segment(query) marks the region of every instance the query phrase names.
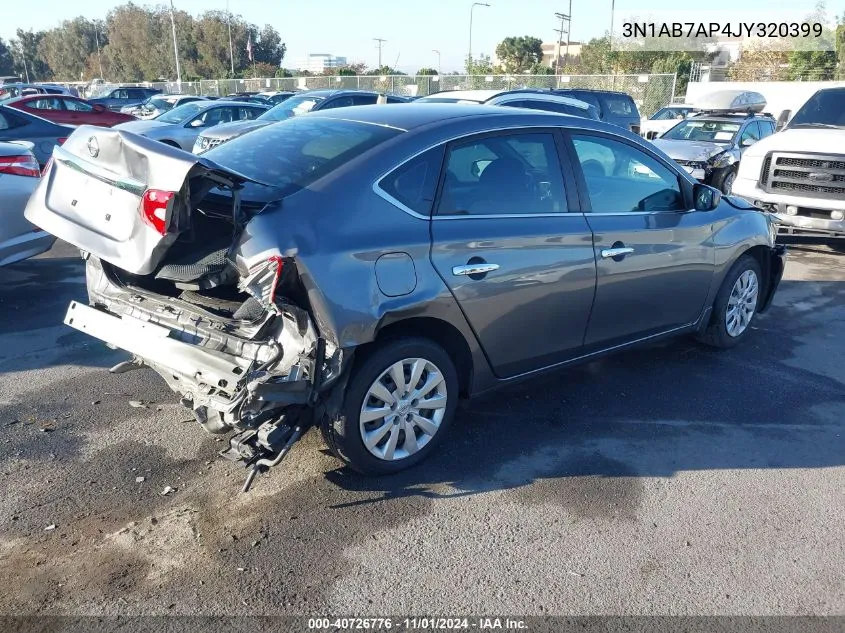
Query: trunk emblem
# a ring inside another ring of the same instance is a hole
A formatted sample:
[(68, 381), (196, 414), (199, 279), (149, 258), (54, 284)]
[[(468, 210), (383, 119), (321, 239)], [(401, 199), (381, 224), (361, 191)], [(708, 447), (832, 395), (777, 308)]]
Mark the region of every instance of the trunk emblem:
[(98, 142), (95, 136), (91, 136), (87, 142), (87, 148), (89, 153), (92, 158), (96, 158), (98, 155), (100, 150)]

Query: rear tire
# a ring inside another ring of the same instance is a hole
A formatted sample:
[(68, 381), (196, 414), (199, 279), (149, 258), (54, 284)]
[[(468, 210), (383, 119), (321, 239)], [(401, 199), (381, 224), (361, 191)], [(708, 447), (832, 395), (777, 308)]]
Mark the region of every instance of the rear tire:
[(343, 402), (338, 411), (323, 420), (321, 431), (332, 453), (354, 470), (367, 475), (393, 474), (419, 463), (435, 451), (444, 438), (453, 419), (458, 397), (458, 380), (455, 365), (444, 349), (427, 338), (391, 339), (356, 361), (346, 387)]
[(744, 254), (736, 261), (725, 277), (714, 302), (710, 325), (697, 336), (700, 341), (707, 345), (719, 348), (731, 348), (738, 344), (747, 336), (763, 296), (764, 284), (759, 263), (752, 255)]

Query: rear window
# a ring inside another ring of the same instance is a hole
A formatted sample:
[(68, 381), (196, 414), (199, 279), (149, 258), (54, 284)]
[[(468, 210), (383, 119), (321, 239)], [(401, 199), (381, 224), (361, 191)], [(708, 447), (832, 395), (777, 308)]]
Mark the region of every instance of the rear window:
[(603, 96), (606, 106), (607, 111), (612, 114), (618, 116), (633, 117), (637, 116), (636, 110), (632, 100), (628, 97), (621, 95), (607, 94)]
[(349, 121), (321, 118), (291, 118), (281, 123), (267, 126), (234, 139), (207, 152), (202, 156), (257, 181), (272, 185), (282, 190), (284, 195), (302, 188), (328, 174), (356, 156), (401, 133), (395, 129)]

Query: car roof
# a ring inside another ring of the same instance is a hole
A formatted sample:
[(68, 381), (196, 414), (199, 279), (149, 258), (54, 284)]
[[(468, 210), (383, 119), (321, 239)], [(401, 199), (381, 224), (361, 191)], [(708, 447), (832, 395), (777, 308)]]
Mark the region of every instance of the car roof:
[[(329, 97), (347, 94), (354, 95), (377, 95), (381, 93), (374, 91), (365, 90), (345, 89), (316, 89), (314, 90), (309, 90), (296, 93), (299, 96), (314, 96)], [(393, 97), (397, 95), (389, 95)]]
[(564, 104), (584, 110), (588, 110), (594, 106), (578, 99), (562, 95), (557, 95), (545, 92), (519, 91), (514, 92), (508, 91), (497, 96), (496, 100), (512, 97), (516, 100), (539, 101)]
[(576, 91), (592, 93), (597, 94), (609, 94), (623, 96), (633, 99), (629, 94), (623, 91), (615, 91), (611, 90), (587, 88), (574, 87), (568, 88), (557, 88), (553, 90), (556, 92), (565, 92)]
[(580, 127), (603, 130), (618, 128), (591, 119), (576, 117), (568, 117), (546, 111), (518, 108), (504, 108), (500, 106), (450, 103), (425, 103), (412, 102), (404, 104), (388, 106), (373, 105), (321, 110), (309, 113), (308, 117), (332, 118), (391, 127), (405, 131), (426, 126), (432, 126), (459, 118), (476, 119), (491, 117), (523, 117), (527, 125), (532, 123), (531, 119), (548, 121), (553, 120), (555, 125)]
[(420, 99), (433, 98), (448, 98), (457, 100), (470, 101), (478, 103), (482, 103), (490, 99), (510, 91), (504, 90), (480, 89), (476, 90), (447, 90), (434, 93)]

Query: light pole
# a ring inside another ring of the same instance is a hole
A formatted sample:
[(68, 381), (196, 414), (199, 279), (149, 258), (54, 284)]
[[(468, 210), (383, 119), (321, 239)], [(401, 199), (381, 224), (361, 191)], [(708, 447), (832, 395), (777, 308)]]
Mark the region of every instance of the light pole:
[(490, 7), (491, 5), (487, 3), (474, 2), (471, 7), (470, 23), (469, 28), (469, 44), (468, 59), (471, 64), (472, 62), (472, 37), (473, 15), (474, 7), (479, 6)]
[(97, 50), (97, 54), (99, 71), (99, 76), (104, 79), (103, 74), (101, 59), (100, 47), (98, 34), (99, 28), (96, 22), (94, 22), (95, 34), (95, 41)]
[(437, 55), (438, 59), (438, 64), (437, 68), (438, 74), (439, 76), (441, 73), (441, 52), (435, 49), (431, 52), (433, 52)]
[(175, 61), (177, 76), (177, 83), (179, 87), (179, 91), (181, 92), (181, 71), (178, 54), (178, 50), (174, 12), (173, 0), (170, 0), (170, 14)]
[(234, 78), (234, 69), (233, 46), (232, 42), (231, 21), (231, 14), (229, 8), (229, 0), (227, 0), (226, 6), (227, 16), (228, 34), (229, 44), (230, 60), (231, 74)]

